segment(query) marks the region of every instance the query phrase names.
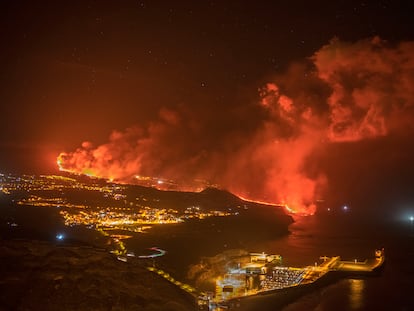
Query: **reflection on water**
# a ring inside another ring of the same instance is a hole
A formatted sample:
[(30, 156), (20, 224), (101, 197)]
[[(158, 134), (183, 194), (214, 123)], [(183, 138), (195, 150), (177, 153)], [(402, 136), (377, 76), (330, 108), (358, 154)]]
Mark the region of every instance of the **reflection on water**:
[[(157, 246), (167, 250), (167, 255), (157, 259), (156, 264), (166, 268), (176, 278), (185, 280), (190, 265), (198, 263), (202, 256), (213, 256), (230, 248), (237, 248), (255, 252), (263, 252), (283, 255), (283, 264), (291, 266), (302, 266), (311, 265), (323, 255), (332, 256), (340, 255), (344, 259), (363, 259), (372, 257), (376, 248), (385, 247), (387, 260), (381, 276), (362, 279), (346, 279), (316, 290), (300, 298), (283, 308), (284, 311), (318, 311), (407, 310), (414, 310), (414, 301), (412, 301), (412, 278), (414, 271), (412, 260), (414, 256), (414, 238), (411, 234), (411, 222), (403, 226), (399, 223), (385, 224), (361, 218), (353, 217), (350, 213), (346, 215), (326, 215), (297, 218), (289, 228), (290, 235), (269, 234), (274, 223), (265, 226), (261, 223), (249, 223), (250, 231), (240, 224), (240, 218), (219, 219), (227, 222), (219, 224), (211, 221), (189, 223), (185, 226), (171, 226), (157, 227), (145, 234), (137, 234), (128, 241), (128, 248), (138, 254), (150, 247)], [(18, 237), (28, 237), (38, 239), (54, 239), (57, 232), (65, 231), (65, 235), (70, 236), (74, 239), (96, 242), (97, 236), (95, 231), (77, 227), (67, 228), (61, 222), (56, 209), (38, 208), (28, 208), (22, 209), (13, 209), (13, 217), (20, 225), (14, 229)], [(4, 206), (0, 211), (5, 214)]]
[(351, 310), (362, 310), (363, 304), (363, 298), (365, 285), (365, 281), (361, 279), (351, 279), (349, 280), (350, 290), (350, 294), (349, 296), (350, 300), (350, 304)]
[(414, 274), (414, 265), (412, 265), (412, 259), (414, 255), (414, 240), (410, 233), (410, 228), (397, 222), (386, 221), (382, 222), (365, 218), (352, 217), (352, 215), (338, 215), (334, 217), (325, 216), (299, 219), (291, 228), (292, 234), (274, 243), (275, 247), (284, 248), (284, 254), (299, 262), (295, 254), (304, 255), (298, 257), (311, 263), (311, 256), (317, 258), (318, 254), (339, 255), (345, 259), (355, 259), (363, 260), (373, 256), (373, 250), (380, 247), (385, 247), (386, 261), (383, 271), (379, 276), (360, 279), (348, 279), (335, 283), (299, 299), (294, 303), (286, 307), (282, 311), (300, 311), (304, 310), (323, 311), (351, 311), (374, 310), (378, 311), (399, 310), (414, 310), (414, 301), (412, 301), (412, 280), (409, 276)]

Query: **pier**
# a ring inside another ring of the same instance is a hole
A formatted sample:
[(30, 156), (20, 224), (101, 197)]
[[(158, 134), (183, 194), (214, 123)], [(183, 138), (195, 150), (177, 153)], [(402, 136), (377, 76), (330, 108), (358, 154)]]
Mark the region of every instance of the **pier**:
[(344, 273), (344, 277), (355, 274), (362, 275), (368, 275), (373, 273), (382, 266), (385, 260), (384, 249), (374, 251), (376, 257), (362, 261), (355, 260), (351, 261), (347, 260), (341, 260), (341, 256), (329, 257), (325, 256), (320, 258), (324, 261), (320, 265), (308, 266), (303, 268), (287, 267), (281, 265), (281, 261), (275, 260), (282, 257), (278, 255), (256, 254), (258, 253), (251, 254), (251, 262), (243, 267), (229, 272), (216, 280), (216, 291), (214, 296), (205, 297), (201, 295), (198, 299), (199, 310), (218, 311), (232, 309), (238, 310), (243, 304), (246, 299), (251, 300), (259, 301), (261, 296), (267, 296), (266, 300), (272, 295), (293, 293), (294, 291), (298, 292), (317, 283), (327, 275), (331, 273), (338, 272)]

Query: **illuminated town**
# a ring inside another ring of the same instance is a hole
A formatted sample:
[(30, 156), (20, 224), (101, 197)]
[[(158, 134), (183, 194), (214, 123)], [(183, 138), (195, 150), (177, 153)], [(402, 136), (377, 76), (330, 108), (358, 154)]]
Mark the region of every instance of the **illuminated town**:
[[(118, 255), (125, 255), (127, 251), (122, 241), (133, 236), (126, 234), (119, 234), (119, 232), (144, 233), (155, 225), (177, 224), (192, 219), (204, 219), (210, 217), (238, 216), (238, 211), (224, 210), (205, 210), (199, 206), (185, 206), (180, 208), (162, 207), (160, 200), (152, 197), (146, 197), (141, 194), (137, 196), (127, 194), (128, 186), (112, 183), (99, 179), (88, 178), (84, 181), (69, 177), (54, 175), (43, 175), (39, 176), (27, 175), (17, 176), (9, 174), (0, 174), (0, 192), (15, 197), (14, 201), (18, 206), (51, 207), (58, 208), (66, 226), (85, 226), (90, 229), (94, 229), (106, 236), (111, 237), (115, 248), (112, 252)], [(79, 199), (79, 194), (84, 200)]]
[[(123, 226), (122, 229), (139, 225), (169, 224), (182, 222), (187, 219), (196, 218), (201, 219), (213, 216), (224, 216), (237, 215), (237, 212), (215, 211), (205, 211), (199, 206), (188, 206), (181, 213), (177, 210), (156, 207), (148, 198), (142, 197), (129, 198), (125, 192), (128, 186), (117, 184), (108, 183), (102, 180), (87, 183), (72, 178), (55, 175), (44, 175), (38, 176), (28, 175), (16, 176), (0, 173), (0, 190), (5, 194), (26, 193), (16, 203), (20, 205), (28, 205), (40, 207), (57, 207), (63, 209), (61, 213), (67, 225), (91, 225), (95, 227), (106, 227)], [(114, 205), (108, 206), (101, 206), (89, 200), (83, 204), (75, 204), (65, 197), (65, 191), (84, 190), (100, 194), (100, 199), (105, 202), (109, 201)], [(160, 200), (151, 199), (155, 202)]]
[[(132, 238), (134, 233), (143, 234), (156, 225), (178, 224), (191, 220), (201, 220), (211, 217), (239, 216), (239, 211), (229, 207), (219, 210), (205, 209), (201, 206), (177, 204), (176, 208), (164, 204), (162, 199), (145, 191), (159, 191), (152, 188), (144, 188), (137, 192), (130, 191), (130, 185), (121, 185), (101, 179), (75, 176), (41, 175), (42, 176), (26, 175), (19, 176), (8, 174), (0, 174), (0, 192), (11, 198), (18, 208), (23, 208), (30, 206), (40, 208), (57, 208), (66, 227), (83, 226), (97, 231), (112, 242), (109, 250), (120, 262), (127, 262), (131, 260), (153, 260), (164, 255), (168, 252), (158, 247), (151, 247), (146, 255), (136, 255), (128, 250), (123, 240)], [(240, 308), (240, 301), (263, 295), (274, 294), (281, 290), (302, 288), (315, 283), (330, 272), (337, 271), (348, 273), (371, 273), (381, 267), (384, 261), (384, 251), (376, 251), (374, 259), (362, 261), (342, 261), (340, 257), (321, 257), (322, 263), (301, 268), (284, 266), (281, 255), (269, 255), (265, 253), (252, 253), (235, 267), (229, 268), (224, 275), (217, 276), (215, 280), (215, 292), (200, 291), (193, 286), (178, 280), (164, 270), (155, 266), (153, 261), (149, 261), (145, 269), (158, 275), (191, 295), (197, 303), (198, 309), (216, 311)], [(64, 234), (55, 235), (57, 240), (64, 240)], [(18, 223), (10, 222), (9, 226), (19, 226)]]
[(0, 207), (0, 310), (28, 310), (253, 311), (367, 311), (414, 310), (413, 287), (414, 265), (414, 34), (413, 1), (145, 1), (108, 1), (86, 0), (56, 1), (0, 1), (1, 38)]

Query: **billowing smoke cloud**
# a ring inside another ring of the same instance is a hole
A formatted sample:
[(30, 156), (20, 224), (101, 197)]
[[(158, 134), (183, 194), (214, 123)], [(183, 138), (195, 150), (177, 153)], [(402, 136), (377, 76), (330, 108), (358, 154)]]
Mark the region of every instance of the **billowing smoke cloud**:
[[(349, 142), (385, 136), (391, 131), (405, 130), (414, 118), (414, 42), (406, 42), (392, 46), (378, 38), (349, 43), (334, 39), (303, 63), (292, 65), (286, 73), (277, 77), (259, 90), (260, 97), (257, 104), (241, 103), (243, 113), (235, 113), (236, 109), (227, 109), (210, 114), (200, 113), (188, 107), (179, 107), (174, 110), (162, 108), (158, 119), (142, 127), (134, 127), (112, 133), (108, 143), (95, 147), (89, 141), (73, 152), (62, 153), (57, 160), (61, 168), (72, 172), (93, 175), (128, 182), (134, 181), (136, 175), (157, 177), (176, 181), (182, 189), (196, 188), (194, 180), (207, 180), (246, 198), (288, 205), (293, 210), (310, 214), (315, 210), (314, 202), (327, 183), (326, 177), (312, 162), (312, 156), (331, 142)], [(222, 120), (226, 120), (232, 126), (225, 126)], [(215, 115), (226, 114), (216, 119)]]
[(391, 128), (401, 121), (401, 116), (413, 108), (414, 90), (414, 42), (403, 43), (394, 48), (388, 48), (386, 42), (377, 37), (369, 41), (367, 40), (351, 44), (334, 39), (329, 45), (325, 46), (314, 55), (312, 59), (316, 65), (318, 76), (330, 86), (332, 93), (327, 101), (330, 111), (330, 120), (328, 136), (332, 141), (354, 141), (366, 138), (386, 135)]
[(184, 110), (176, 111), (162, 108), (159, 113), (159, 118), (145, 127), (130, 127), (123, 131), (113, 131), (109, 138), (109, 142), (96, 147), (90, 142), (83, 142), (81, 147), (70, 153), (61, 153), (58, 159), (58, 164), (63, 170), (122, 181), (131, 181), (138, 175), (159, 177), (175, 179), (180, 179), (193, 176), (191, 169), (201, 156), (198, 152), (200, 148), (197, 139), (199, 132), (198, 123), (191, 121), (195, 118), (185, 114)]

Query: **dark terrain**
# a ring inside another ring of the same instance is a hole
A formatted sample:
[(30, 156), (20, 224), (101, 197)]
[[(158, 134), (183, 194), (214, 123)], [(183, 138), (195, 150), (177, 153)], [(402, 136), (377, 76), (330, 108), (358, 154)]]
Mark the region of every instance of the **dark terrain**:
[(85, 246), (56, 245), (52, 243), (41, 241), (11, 240), (0, 240), (0, 310), (178, 310), (194, 310), (194, 300), (178, 288), (145, 269), (138, 261), (125, 263), (118, 261), (115, 257), (103, 250)]

